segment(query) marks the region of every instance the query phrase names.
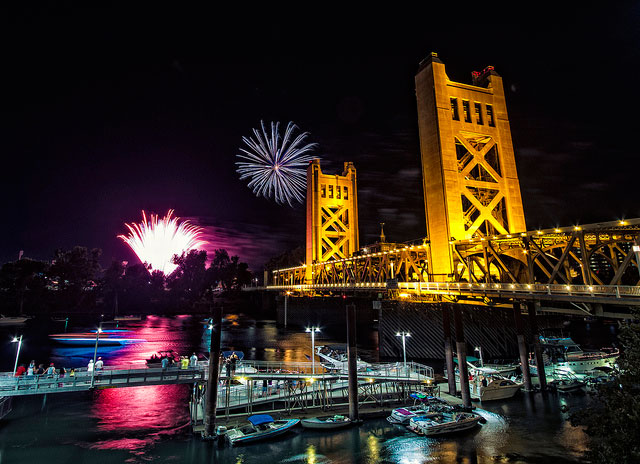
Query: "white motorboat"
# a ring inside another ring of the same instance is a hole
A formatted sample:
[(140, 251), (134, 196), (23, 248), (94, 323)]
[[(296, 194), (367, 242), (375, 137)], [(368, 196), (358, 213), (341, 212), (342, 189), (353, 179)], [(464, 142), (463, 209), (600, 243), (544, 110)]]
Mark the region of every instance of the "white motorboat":
[(518, 383), (502, 376), (496, 370), (486, 368), (475, 368), (471, 370), (473, 378), (470, 382), (470, 392), (472, 399), (476, 399), (482, 402), (504, 399), (513, 397), (522, 388), (522, 383)]
[[(619, 350), (615, 349), (606, 349), (606, 351), (585, 351), (576, 343), (570, 338), (555, 338), (547, 337), (541, 339), (541, 346), (545, 363), (545, 373), (548, 375), (558, 369), (572, 372), (576, 374), (584, 374), (597, 368), (604, 367), (613, 368), (619, 355)], [(532, 374), (537, 375), (538, 370), (536, 364), (530, 363), (530, 370)]]
[(563, 371), (555, 370), (552, 375), (550, 383), (555, 386), (556, 390), (560, 393), (572, 393), (580, 391), (584, 391), (586, 387), (586, 382), (578, 379), (576, 375), (569, 371)]
[(434, 436), (455, 433), (470, 429), (478, 425), (482, 417), (478, 414), (462, 412), (452, 412), (450, 413), (444, 412), (442, 413), (432, 413), (415, 417), (411, 419), (407, 428), (412, 431), (420, 435), (427, 436)]
[(24, 323), (31, 318), (27, 316), (7, 316), (0, 314), (0, 325), (15, 325)]
[[(333, 371), (344, 372), (348, 372), (348, 355), (342, 346), (318, 346), (316, 349), (316, 355), (324, 361), (322, 364), (326, 369)], [(363, 361), (358, 358), (357, 361), (357, 370), (362, 371), (367, 370), (371, 366), (368, 362)]]
[(303, 419), (300, 422), (303, 428), (311, 429), (326, 430), (333, 430), (345, 428), (352, 425), (352, 421), (347, 417), (340, 415), (334, 415), (332, 416), (328, 416)]

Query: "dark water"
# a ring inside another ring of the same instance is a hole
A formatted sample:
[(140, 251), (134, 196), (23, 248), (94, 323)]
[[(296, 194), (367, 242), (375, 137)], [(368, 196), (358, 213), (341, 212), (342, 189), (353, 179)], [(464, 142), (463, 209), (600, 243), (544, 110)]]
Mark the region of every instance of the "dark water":
[[(214, 444), (203, 442), (190, 434), (188, 407), (189, 387), (171, 385), (102, 390), (91, 392), (15, 398), (13, 412), (0, 423), (0, 463), (141, 463), (145, 462), (232, 463), (402, 463), (406, 464), (458, 462), (462, 463), (487, 462), (530, 463), (579, 462), (586, 443), (584, 434), (570, 425), (559, 407), (564, 403), (572, 409), (587, 405), (586, 396), (520, 395), (510, 401), (484, 404), (487, 423), (466, 434), (450, 438), (419, 438), (404, 429), (380, 420), (369, 421), (359, 427), (336, 433), (324, 433), (299, 430), (276, 441), (236, 448), (219, 448)], [(129, 335), (147, 341), (123, 347), (98, 349), (107, 365), (124, 364), (135, 365), (159, 350), (173, 349), (182, 354), (206, 351), (207, 338), (199, 317), (179, 316), (175, 317), (149, 317), (143, 321), (127, 324)], [(273, 321), (257, 321), (238, 315), (230, 315), (224, 325), (222, 346), (244, 351), (249, 359), (305, 361), (305, 355), (311, 352), (309, 335), (297, 330), (284, 331), (276, 327)], [(5, 341), (0, 367), (2, 371), (12, 371), (16, 346), (8, 341), (17, 329), (25, 335), (20, 360), (26, 364), (31, 359), (47, 364), (50, 360), (58, 366), (75, 367), (84, 366), (93, 356), (93, 348), (64, 348), (49, 344), (47, 334), (62, 331), (64, 324), (42, 320), (32, 321), (24, 328), (1, 329), (0, 336)], [(376, 360), (375, 336), (360, 334), (359, 339), (363, 359)], [(345, 342), (342, 333), (321, 333), (318, 344)], [(72, 321), (71, 330), (85, 330), (97, 326), (89, 321)]]

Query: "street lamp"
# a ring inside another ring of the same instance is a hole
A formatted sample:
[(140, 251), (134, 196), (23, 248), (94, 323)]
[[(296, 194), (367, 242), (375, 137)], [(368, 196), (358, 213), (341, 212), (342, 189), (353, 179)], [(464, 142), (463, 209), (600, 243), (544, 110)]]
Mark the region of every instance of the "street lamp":
[(13, 343), (18, 342), (17, 350), (16, 352), (16, 356), (13, 373), (14, 378), (16, 373), (17, 368), (18, 360), (21, 347), (22, 341), (23, 336), (21, 334), (20, 337), (14, 337), (12, 340)]
[(475, 351), (479, 352), (480, 366), (483, 367), (484, 367), (483, 360), (482, 352), (482, 348), (480, 346), (476, 346), (475, 349)]
[(310, 333), (311, 333), (312, 347), (312, 374), (315, 374), (315, 333), (320, 332), (320, 328), (318, 327), (307, 327), (305, 331), (305, 332)]
[(403, 332), (405, 331), (396, 333), (396, 336), (401, 337), (402, 337), (403, 357), (403, 364), (405, 371), (406, 369), (406, 338), (411, 336), (409, 332)]
[(97, 353), (99, 338), (100, 334), (102, 331), (102, 322), (100, 322), (99, 326), (96, 332), (96, 339), (94, 352), (93, 363), (93, 367), (91, 381), (91, 387), (93, 388), (94, 385), (95, 375), (96, 368), (95, 368)]

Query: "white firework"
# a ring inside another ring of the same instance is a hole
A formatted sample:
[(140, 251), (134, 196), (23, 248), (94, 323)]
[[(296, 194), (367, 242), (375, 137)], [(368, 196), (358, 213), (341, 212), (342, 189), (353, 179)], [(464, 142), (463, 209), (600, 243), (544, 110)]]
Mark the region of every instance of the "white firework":
[(287, 203), (291, 207), (295, 201), (303, 204), (306, 190), (306, 171), (308, 163), (317, 157), (307, 154), (318, 145), (314, 143), (302, 145), (308, 133), (304, 132), (294, 137), (293, 133), (298, 127), (292, 122), (288, 123), (283, 137), (279, 132), (279, 122), (271, 122), (271, 132), (268, 132), (263, 121), (261, 121), (261, 130), (253, 129), (254, 137), (241, 138), (248, 148), (240, 148), (241, 153), (236, 156), (246, 161), (236, 162), (241, 179), (251, 178), (248, 185), (256, 195), (274, 199), (279, 204)]

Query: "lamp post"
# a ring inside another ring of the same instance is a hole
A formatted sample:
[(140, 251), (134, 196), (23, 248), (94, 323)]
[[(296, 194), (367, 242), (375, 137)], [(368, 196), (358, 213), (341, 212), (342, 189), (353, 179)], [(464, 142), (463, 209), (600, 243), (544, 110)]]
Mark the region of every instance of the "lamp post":
[(96, 339), (94, 351), (93, 363), (93, 367), (91, 381), (91, 387), (92, 389), (94, 385), (95, 375), (96, 368), (95, 368), (97, 353), (99, 338), (100, 334), (102, 331), (102, 322), (100, 322), (98, 329), (96, 333)]
[(481, 367), (484, 367), (483, 360), (482, 352), (482, 348), (480, 346), (476, 346), (475, 349), (479, 354), (480, 364)]
[(22, 342), (23, 335), (20, 335), (20, 337), (14, 337), (11, 342), (18, 342), (18, 345), (16, 353), (16, 357), (14, 366), (13, 375), (15, 378), (15, 374), (17, 369), (18, 360)]
[(396, 336), (401, 337), (402, 337), (403, 357), (403, 366), (406, 371), (406, 338), (411, 336), (409, 332), (403, 332), (405, 331), (396, 333)]
[(311, 333), (312, 347), (312, 374), (315, 374), (315, 334), (316, 332), (320, 332), (320, 328), (318, 327), (309, 327), (304, 330), (308, 333)]

